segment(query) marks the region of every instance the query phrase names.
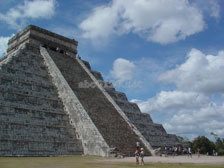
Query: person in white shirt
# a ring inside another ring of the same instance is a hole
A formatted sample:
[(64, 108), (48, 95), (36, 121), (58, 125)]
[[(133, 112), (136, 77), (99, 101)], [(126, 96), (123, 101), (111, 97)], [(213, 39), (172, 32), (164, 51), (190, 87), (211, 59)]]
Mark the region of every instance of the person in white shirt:
[(140, 151), (140, 156), (141, 160), (140, 165), (144, 165), (144, 149), (142, 147)]
[(189, 155), (192, 159), (192, 154), (191, 149), (192, 148), (188, 147), (188, 157)]

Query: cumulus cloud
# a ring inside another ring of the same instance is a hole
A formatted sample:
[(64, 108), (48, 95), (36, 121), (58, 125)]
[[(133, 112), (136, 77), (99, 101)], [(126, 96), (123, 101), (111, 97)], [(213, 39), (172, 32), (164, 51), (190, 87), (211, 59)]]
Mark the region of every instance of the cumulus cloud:
[(222, 106), (218, 106), (214, 104), (209, 104), (206, 106), (204, 106), (200, 108), (192, 110), (181, 110), (172, 117), (169, 121), (165, 123), (165, 127), (171, 132), (175, 132), (180, 134), (197, 135), (208, 135), (211, 133), (209, 132), (214, 132), (220, 136), (224, 137), (224, 126), (223, 122), (224, 118), (224, 107)]
[(86, 19), (81, 22), (80, 28), (83, 32), (83, 37), (95, 40), (98, 40), (107, 38), (114, 34), (119, 35), (127, 33), (134, 33), (150, 41), (165, 44), (175, 42), (184, 39), (188, 36), (192, 35), (199, 32), (203, 30), (205, 25), (202, 14), (199, 9), (192, 5), (186, 0), (131, 0), (133, 1), (125, 0), (113, 0), (112, 2), (106, 5), (100, 6), (94, 9)]
[(216, 19), (220, 18), (220, 4), (223, 2), (221, 2), (222, 0), (197, 0), (198, 1), (193, 1), (193, 2), (197, 7), (201, 9), (204, 14), (205, 15)]
[(171, 91), (160, 91), (162, 92), (158, 93), (155, 97), (151, 98), (146, 101), (136, 100), (134, 100), (132, 101), (138, 103), (139, 106), (142, 111), (148, 113), (161, 111), (159, 112), (166, 112), (166, 113), (170, 111), (172, 112), (175, 111), (182, 109), (193, 109), (201, 107), (209, 103), (209, 101), (208, 97), (204, 96), (204, 95), (193, 92), (172, 91)]
[(220, 16), (220, 6), (218, 2), (219, 1), (209, 0), (209, 4), (211, 9), (210, 8), (211, 11), (210, 16), (214, 17), (215, 18), (219, 18)]
[(0, 37), (0, 57), (2, 57), (5, 52), (6, 52), (8, 40), (12, 37)]
[(117, 81), (122, 83), (122, 82), (126, 81), (131, 80), (134, 74), (135, 66), (136, 65), (132, 62), (128, 60), (121, 58), (119, 58), (114, 61), (112, 71), (111, 69), (111, 74), (114, 80), (115, 79)]
[[(112, 82), (115, 87), (119, 90), (122, 90), (126, 92), (131, 92), (134, 94), (138, 94), (145, 93), (145, 89), (152, 88), (158, 83), (156, 79), (161, 72), (164, 72), (164, 70), (166, 66), (165, 64), (155, 60), (152, 58), (144, 58), (144, 57), (138, 60), (130, 60), (122, 58), (119, 58), (114, 61), (111, 69), (108, 74), (105, 75), (105, 79)], [(146, 73), (146, 72), (150, 72), (151, 73)]]
[(168, 71), (164, 73), (160, 76), (160, 80), (167, 82), (174, 83), (177, 87), (180, 90), (189, 91), (193, 91), (207, 93), (224, 92), (224, 78), (222, 78), (224, 70), (224, 51), (219, 51), (217, 55), (207, 55), (202, 52), (201, 51), (196, 49), (192, 49), (187, 56), (187, 58), (186, 62), (182, 64), (175, 69)]
[(142, 111), (150, 113), (153, 115), (161, 116), (165, 116), (163, 119), (164, 125), (168, 132), (175, 133), (182, 135), (186, 135), (189, 137), (193, 137), (199, 135), (205, 135), (209, 136), (210, 132), (214, 132), (220, 136), (224, 137), (224, 129), (223, 125), (224, 115), (224, 99), (223, 95), (224, 87), (224, 81), (222, 77), (224, 70), (224, 52), (220, 51), (215, 55), (206, 54), (197, 49), (193, 49), (187, 54), (186, 61), (175, 68), (162, 73), (159, 77), (160, 81), (167, 83), (173, 83), (176, 87), (176, 89), (169, 91), (162, 91), (155, 96), (144, 101), (140, 100), (131, 100), (137, 103)]
[(10, 9), (5, 13), (0, 13), (0, 21), (3, 21), (10, 25), (12, 28), (19, 29), (20, 27), (26, 23), (27, 19), (40, 19), (38, 18), (48, 19), (52, 17), (55, 13), (56, 1), (54, 0), (35, 0), (31, 1), (25, 0), (22, 4), (18, 4), (18, 5)]
[(168, 132), (186, 136), (190, 138), (199, 135), (205, 135), (209, 136), (210, 132), (214, 132), (220, 136), (224, 137), (224, 129), (223, 125), (224, 115), (223, 110), (224, 112), (224, 105), (218, 105), (213, 101), (211, 100), (209, 96), (194, 92), (172, 91), (162, 91), (154, 97), (149, 99), (145, 101), (137, 100), (131, 100), (138, 104), (140, 108), (143, 112), (151, 113), (152, 115), (160, 113), (159, 116), (165, 116), (163, 123)]

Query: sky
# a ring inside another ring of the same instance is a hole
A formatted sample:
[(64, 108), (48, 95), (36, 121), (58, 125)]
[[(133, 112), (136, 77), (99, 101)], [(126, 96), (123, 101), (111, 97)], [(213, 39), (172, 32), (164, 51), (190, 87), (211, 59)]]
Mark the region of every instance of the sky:
[(78, 48), (78, 52), (82, 59), (89, 61), (93, 69), (101, 72), (105, 80), (113, 83), (117, 90), (124, 92), (127, 94), (129, 100), (138, 104), (142, 112), (149, 113), (155, 122), (163, 124), (168, 133), (173, 133), (191, 139), (197, 136), (202, 135), (209, 136), (212, 140), (211, 131), (224, 139), (224, 79), (223, 75), (224, 69), (224, 1), (218, 0), (103, 0), (0, 0), (0, 55), (3, 56), (6, 50), (8, 39), (28, 25), (33, 24), (68, 37), (76, 39), (79, 43)]

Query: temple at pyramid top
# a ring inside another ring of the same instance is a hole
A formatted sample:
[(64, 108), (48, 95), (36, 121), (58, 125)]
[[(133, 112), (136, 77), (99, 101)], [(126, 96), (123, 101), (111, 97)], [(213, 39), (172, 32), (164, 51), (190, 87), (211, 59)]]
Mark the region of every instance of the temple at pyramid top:
[(76, 55), (77, 51), (77, 47), (78, 43), (76, 40), (68, 38), (39, 27), (32, 25), (30, 25), (27, 27), (22, 31), (18, 33), (13, 37), (10, 40), (9, 39), (7, 52), (9, 53), (16, 50), (17, 49), (23, 44), (25, 43), (29, 43), (33, 45), (40, 46), (47, 46), (51, 49), (54, 50), (58, 50), (62, 53), (66, 52), (70, 55)]

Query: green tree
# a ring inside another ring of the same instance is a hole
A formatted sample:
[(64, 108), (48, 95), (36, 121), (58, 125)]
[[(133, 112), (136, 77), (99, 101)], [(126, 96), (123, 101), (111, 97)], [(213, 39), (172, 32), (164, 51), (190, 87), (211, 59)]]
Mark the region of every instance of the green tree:
[(216, 145), (206, 137), (204, 136), (199, 136), (193, 140), (192, 144), (192, 148), (193, 152), (195, 152), (196, 153), (198, 149), (200, 149), (200, 153), (202, 154), (206, 154), (208, 153), (209, 155), (213, 154), (213, 150), (217, 149), (216, 148)]
[(216, 150), (219, 156), (220, 155), (224, 155), (224, 139), (218, 138), (217, 139), (215, 145), (216, 146)]

